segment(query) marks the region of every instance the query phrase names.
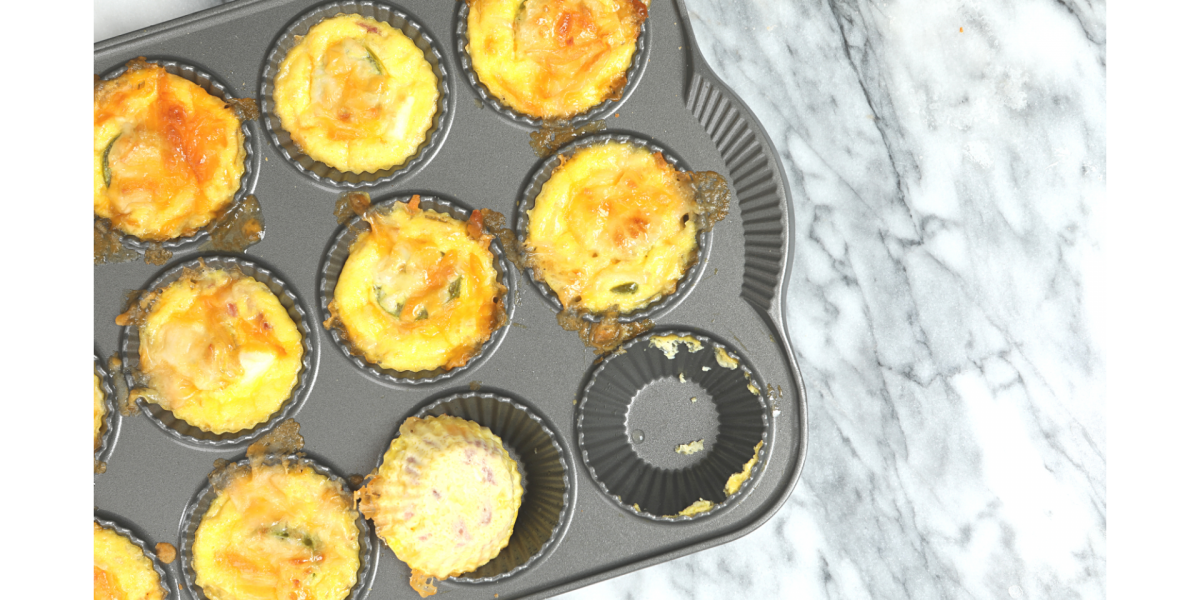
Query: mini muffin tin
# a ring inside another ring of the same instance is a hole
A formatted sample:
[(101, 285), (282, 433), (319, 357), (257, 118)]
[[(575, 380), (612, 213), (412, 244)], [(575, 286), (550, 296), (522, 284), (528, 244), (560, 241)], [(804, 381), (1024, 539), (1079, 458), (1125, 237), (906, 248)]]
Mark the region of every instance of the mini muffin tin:
[[(698, 53), (682, 0), (652, 2), (627, 87), (619, 100), (587, 113), (586, 118), (603, 118), (608, 129), (583, 145), (611, 137), (641, 140), (690, 169), (719, 172), (734, 192), (729, 214), (706, 237), (702, 253), (677, 291), (645, 311), (656, 327), (603, 358), (558, 324), (557, 311), (529, 275), (494, 245), (508, 290), (505, 309), (510, 320), (476, 358), (460, 369), (414, 377), (393, 377), (359, 364), (321, 324), (338, 249), (348, 230), (334, 216), (339, 196), (348, 188), (366, 191), (376, 203), (403, 201), (415, 194), (451, 213), (487, 208), (502, 214), (517, 234), (520, 207), (548, 164), (529, 145), (535, 122), (510, 115), (480, 94), (462, 49), (464, 2), (314, 2), (307, 0), (239, 1), (94, 45), (94, 73), (108, 74), (135, 57), (186, 64), (219, 80), (233, 97), (257, 98), (263, 115), (250, 123), (253, 170), (241, 193), (254, 193), (262, 208), (266, 237), (242, 254), (213, 254), (204, 239), (176, 248), (174, 261), (160, 268), (138, 260), (94, 267), (94, 345), (102, 368), (114, 353), (134, 367), (127, 333), (114, 323), (130, 291), (151, 288), (198, 259), (247, 263), (288, 290), (307, 328), (306, 368), (302, 388), (279, 416), (298, 420), (308, 453), (353, 484), (373, 470), (406, 416), (449, 413), (487, 424), (518, 457), (529, 494), (508, 549), (478, 571), (438, 583), (438, 598), (543, 598), (736, 539), (766, 522), (786, 501), (800, 476), (807, 440), (805, 392), (788, 337), (783, 300), (792, 257), (790, 197), (777, 153), (750, 111), (712, 72)], [(269, 74), (311, 16), (357, 10), (380, 21), (398, 17), (437, 55), (445, 94), (437, 126), (416, 158), (377, 177), (348, 177), (307, 165), (275, 130)], [(121, 440), (105, 447), (106, 472), (95, 475), (94, 504), (141, 528), (152, 542), (166, 541), (183, 548), (196, 500), (205, 493), (214, 459), (238, 460), (266, 427), (222, 440), (174, 428), (143, 404), (142, 414), (114, 418)], [(410, 571), (371, 532), (373, 559), (356, 598), (417, 598), (408, 583)], [(673, 360), (646, 343), (650, 337), (670, 333), (693, 336), (705, 344), (695, 355), (682, 346)], [(764, 441), (750, 479), (728, 499), (715, 491), (754, 454), (757, 440)], [(671, 518), (695, 494), (713, 502), (715, 509), (693, 517)], [(712, 366), (717, 345), (740, 360), (736, 371)], [(704, 437), (706, 449), (693, 455), (674, 454), (669, 448)], [(171, 579), (184, 583), (184, 553), (166, 569)], [(173, 597), (202, 597), (184, 584)]]

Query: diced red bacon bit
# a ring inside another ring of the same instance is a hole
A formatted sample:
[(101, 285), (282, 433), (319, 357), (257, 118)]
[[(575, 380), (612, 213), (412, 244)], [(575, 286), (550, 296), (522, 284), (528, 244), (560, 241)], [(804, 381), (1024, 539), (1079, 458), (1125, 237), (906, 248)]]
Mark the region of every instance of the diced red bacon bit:
[(468, 235), (474, 239), (479, 239), (483, 233), (483, 216), (481, 210), (474, 210), (471, 215), (468, 221)]
[(494, 474), (491, 468), (487, 466), (484, 466), (484, 470), (485, 476), (487, 482), (492, 485), (496, 485), (496, 482), (494, 478)]
[(490, 524), (492, 517), (492, 512), (490, 506), (485, 506), (483, 509), (484, 512), (483, 517), (481, 520), (481, 524), (486, 525)]
[(380, 30), (376, 27), (364, 22), (358, 22), (357, 24), (365, 30), (370, 33), (375, 34), (379, 34)]
[(232, 303), (227, 303), (227, 310), (230, 316), (237, 316), (237, 308), (236, 304), (231, 302)]

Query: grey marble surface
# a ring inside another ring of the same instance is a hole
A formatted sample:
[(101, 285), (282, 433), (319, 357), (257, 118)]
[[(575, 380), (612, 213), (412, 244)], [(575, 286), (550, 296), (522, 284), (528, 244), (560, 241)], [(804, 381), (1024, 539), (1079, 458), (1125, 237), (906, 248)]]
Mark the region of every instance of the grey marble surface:
[[(805, 472), (786, 506), (762, 528), (728, 544), (572, 592), (565, 598), (1096, 598), (1105, 596), (1107, 503), (1104, 350), (1097, 342), (1098, 209), (1106, 188), (1106, 5), (1085, 0), (916, 1), (818, 0), (687, 0), (703, 56), (760, 118), (781, 155), (795, 202), (796, 260), (787, 299), (793, 342), (809, 393), (810, 444)], [(217, 0), (95, 0), (94, 35), (99, 40), (214, 5)]]

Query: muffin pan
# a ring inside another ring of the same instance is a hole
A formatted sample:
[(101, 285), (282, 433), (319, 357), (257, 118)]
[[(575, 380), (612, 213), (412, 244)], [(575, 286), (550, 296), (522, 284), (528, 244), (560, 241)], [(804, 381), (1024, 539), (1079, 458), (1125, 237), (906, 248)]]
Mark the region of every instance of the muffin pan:
[[(176, 262), (161, 269), (138, 260), (94, 267), (94, 345), (101, 359), (120, 355), (125, 372), (136, 366), (128, 334), (114, 323), (129, 290), (145, 289), (196, 258), (249, 264), (287, 288), (306, 327), (307, 354), (302, 387), (274, 422), (289, 416), (301, 423), (306, 448), (350, 482), (372, 471), (406, 416), (447, 412), (490, 426), (520, 458), (530, 492), (508, 550), (478, 571), (438, 583), (438, 598), (543, 598), (735, 539), (761, 525), (784, 504), (799, 478), (807, 442), (805, 392), (785, 327), (784, 286), (792, 259), (790, 198), (777, 154), (751, 112), (712, 73), (696, 50), (683, 0), (652, 2), (628, 85), (620, 100), (587, 115), (608, 125), (602, 134), (648, 141), (692, 170), (719, 172), (735, 193), (729, 214), (702, 241), (705, 248), (677, 292), (646, 311), (656, 327), (609, 357), (600, 357), (557, 323), (557, 312), (527, 273), (503, 257), (508, 323), (469, 365), (447, 372), (395, 378), (362, 367), (322, 325), (330, 271), (343, 233), (334, 209), (344, 188), (359, 188), (380, 203), (417, 195), (452, 212), (486, 208), (505, 215), (509, 227), (519, 232), (519, 207), (548, 163), (529, 146), (534, 123), (507, 115), (474, 91), (468, 63), (441, 50), (459, 48), (462, 3), (370, 2), (315, 3), (303, 0), (261, 0), (229, 4), (94, 45), (94, 73), (109, 74), (137, 56), (180, 62), (220, 79), (233, 97), (257, 97), (264, 116), (248, 125), (255, 139), (276, 141), (256, 146), (247, 191), (258, 197), (266, 226), (265, 238), (240, 255), (198, 254), (192, 246), (176, 249)], [(436, 130), (415, 159), (380, 177), (355, 179), (310, 168), (274, 133), (269, 74), (299, 26), (312, 15), (358, 9), (401, 16), (438, 55), (445, 95)], [(141, 415), (119, 419), (120, 443), (106, 447), (107, 472), (95, 476), (94, 501), (99, 510), (118, 509), (154, 539), (184, 547), (191, 508), (206, 489), (214, 459), (237, 460), (265, 427), (223, 440), (187, 434), (144, 406)], [(407, 568), (372, 534), (373, 564), (355, 598), (415, 598)], [(671, 332), (704, 340), (706, 351), (693, 354), (681, 347), (673, 360), (645, 340)], [(605, 465), (622, 458), (643, 461), (656, 476), (622, 488), (631, 477)], [(753, 456), (759, 457), (747, 481), (730, 497), (715, 492)], [(690, 517), (668, 517), (700, 497), (713, 502), (713, 510)], [(655, 396), (687, 403), (671, 416), (654, 413)], [(740, 360), (735, 371), (713, 366), (718, 345)], [(687, 456), (670, 449), (703, 437), (705, 449)], [(177, 581), (185, 581), (182, 557), (166, 568)], [(591, 410), (606, 407), (611, 414), (603, 424)]]

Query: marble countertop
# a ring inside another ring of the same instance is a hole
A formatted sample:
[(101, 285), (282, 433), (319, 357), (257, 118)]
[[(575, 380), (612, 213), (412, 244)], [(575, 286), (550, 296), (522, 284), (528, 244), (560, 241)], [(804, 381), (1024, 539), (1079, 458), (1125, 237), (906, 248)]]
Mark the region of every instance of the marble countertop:
[[(1104, 598), (1107, 568), (1105, 355), (1097, 340), (1098, 209), (1106, 190), (1106, 6), (1082, 0), (1014, 0), (953, 2), (841, 0), (687, 0), (701, 53), (759, 117), (781, 155), (795, 203), (796, 261), (788, 289), (789, 326), (809, 396), (810, 440), (804, 474), (786, 505), (762, 527), (737, 541), (568, 593), (564, 598)], [(96, 41), (215, 5), (218, 0), (94, 0)]]

